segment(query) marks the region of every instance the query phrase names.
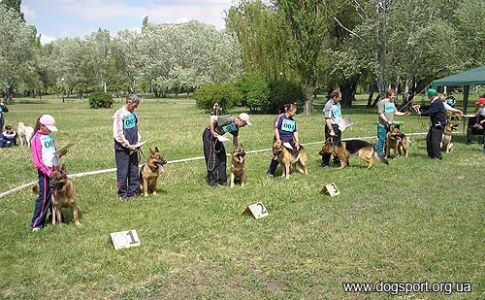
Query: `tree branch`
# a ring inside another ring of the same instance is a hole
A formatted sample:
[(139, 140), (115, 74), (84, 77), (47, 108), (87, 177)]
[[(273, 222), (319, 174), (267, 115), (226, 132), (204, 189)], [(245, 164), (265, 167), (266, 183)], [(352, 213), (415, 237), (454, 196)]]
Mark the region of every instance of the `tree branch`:
[(350, 34), (355, 36), (359, 38), (360, 39), (362, 39), (362, 37), (358, 35), (358, 34), (344, 26), (336, 17), (333, 17), (333, 21), (334, 19), (342, 28), (350, 33)]

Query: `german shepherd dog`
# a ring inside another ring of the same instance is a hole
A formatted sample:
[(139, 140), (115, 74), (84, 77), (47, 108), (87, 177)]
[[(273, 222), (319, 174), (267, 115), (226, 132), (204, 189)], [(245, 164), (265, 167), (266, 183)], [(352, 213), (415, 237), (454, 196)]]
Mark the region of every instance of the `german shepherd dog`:
[(242, 188), (244, 186), (246, 181), (246, 177), (245, 173), (246, 169), (246, 165), (245, 156), (246, 154), (241, 144), (240, 144), (232, 150), (231, 155), (231, 167), (230, 188), (234, 187), (235, 183), (239, 182)]
[(80, 226), (80, 225), (77, 207), (77, 203), (75, 187), (72, 181), (67, 176), (65, 164), (63, 164), (60, 170), (53, 171), (50, 177), (50, 185), (52, 188), (52, 224), (59, 224), (62, 222), (61, 213), (61, 209), (71, 207), (73, 210), (73, 214), (74, 222), (76, 226)]
[(441, 151), (446, 151), (444, 152), (449, 153), (454, 150), (453, 149), (452, 136), (455, 129), (452, 122), (449, 121), (445, 126), (444, 131), (442, 135), (441, 146), (440, 144)]
[(390, 158), (390, 150), (392, 149), (394, 153), (394, 156), (398, 156), (404, 155), (407, 159), (409, 151), (410, 143), (408, 138), (405, 134), (401, 132), (399, 128), (395, 127), (392, 127), (387, 134), (386, 143), (386, 153), (385, 158)]
[(160, 153), (159, 149), (156, 146), (153, 151), (150, 147), (149, 151), (149, 155), (145, 163), (140, 170), (140, 180), (139, 193), (143, 193), (146, 198), (149, 193), (156, 194), (156, 190), (157, 182), (160, 173), (165, 172), (165, 166), (167, 162)]
[(453, 149), (452, 136), (454, 131), (456, 130), (460, 123), (461, 119), (459, 116), (453, 116), (452, 112), (447, 111), (447, 116), (447, 123), (446, 123), (442, 137), (441, 146), (440, 145), (441, 151), (446, 151), (444, 152), (449, 153), (454, 150)]
[(288, 149), (280, 142), (275, 141), (272, 148), (273, 150), (273, 155), (277, 157), (279, 163), (282, 165), (283, 169), (282, 177), (289, 179), (290, 175), (290, 166), (296, 167), (297, 171), (305, 175), (308, 175), (307, 166), (306, 168), (307, 162), (307, 155), (305, 149), (301, 145), (297, 155), (293, 155), (291, 151)]
[[(368, 163), (368, 170), (373, 166), (374, 160), (379, 159), (376, 151), (373, 145), (367, 142), (360, 140), (352, 140), (339, 142), (336, 146), (327, 141), (325, 141), (319, 154), (322, 155), (326, 153), (331, 154), (338, 156), (341, 162), (339, 169), (342, 169), (349, 165), (349, 157), (352, 155), (358, 155), (362, 159)], [(384, 158), (382, 158), (381, 161), (387, 165), (390, 163)]]

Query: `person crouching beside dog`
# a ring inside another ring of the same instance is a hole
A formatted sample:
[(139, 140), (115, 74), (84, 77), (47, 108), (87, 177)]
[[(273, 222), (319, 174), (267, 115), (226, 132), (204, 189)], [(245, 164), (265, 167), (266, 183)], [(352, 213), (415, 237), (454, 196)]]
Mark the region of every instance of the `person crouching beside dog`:
[(2, 134), (4, 141), (9, 142), (10, 146), (13, 145), (17, 145), (17, 134), (13, 129), (11, 125), (7, 125), (5, 126), (5, 130)]
[(427, 92), (428, 98), (432, 101), (429, 109), (420, 111), (420, 105), (416, 105), (416, 111), (421, 115), (426, 116), (430, 116), (431, 123), (426, 139), (428, 157), (435, 159), (442, 159), (441, 150), (441, 141), (444, 130), (446, 123), (446, 111), (444, 105), (435, 89), (431, 88)]
[[(284, 105), (284, 113), (279, 114), (276, 118), (274, 122), (273, 128), (274, 132), (274, 142), (283, 144), (287, 143), (291, 145), (291, 149), (287, 149), (292, 153), (293, 157), (297, 155), (299, 150), (300, 150), (300, 146), (296, 122), (293, 118), (296, 114), (297, 110), (296, 104), (293, 103)], [(267, 175), (272, 178), (276, 169), (279, 164), (277, 155), (273, 155), (272, 159), (268, 168)]]
[(384, 158), (384, 147), (387, 135), (392, 125), (399, 129), (399, 124), (394, 124), (394, 116), (407, 116), (411, 114), (409, 111), (404, 113), (397, 110), (395, 105), (396, 91), (393, 89), (389, 89), (386, 93), (386, 98), (379, 101), (377, 105), (378, 113), (377, 138), (377, 143), (376, 147), (377, 153), (380, 158)]
[(141, 140), (138, 127), (138, 119), (134, 111), (138, 107), (140, 100), (138, 96), (134, 94), (129, 94), (124, 105), (118, 110), (117, 110), (112, 118), (113, 122), (113, 130), (115, 157), (117, 172), (117, 192), (119, 199), (123, 201), (131, 198), (136, 197), (139, 186), (139, 160), (136, 146)]
[(51, 209), (51, 189), (49, 181), (51, 175), (58, 167), (60, 158), (67, 153), (67, 150), (62, 151), (59, 155), (56, 151), (56, 145), (51, 133), (52, 132), (59, 131), (55, 125), (55, 119), (50, 115), (43, 115), (38, 118), (35, 126), (31, 144), (31, 149), (33, 164), (38, 172), (38, 196), (36, 200), (34, 211), (31, 223), (32, 231), (37, 231), (44, 227), (47, 211)]
[(208, 174), (207, 180), (210, 186), (223, 185), (227, 185), (226, 162), (226, 151), (224, 145), (218, 138), (226, 133), (232, 134), (233, 138), (233, 146), (238, 147), (238, 139), (239, 129), (247, 125), (251, 125), (249, 114), (241, 113), (238, 117), (233, 117), (229, 115), (215, 116), (210, 116), (208, 127), (203, 132), (202, 138), (203, 142), (205, 160)]
[[(336, 146), (341, 141), (341, 137), (342, 133), (339, 128), (339, 124), (342, 122), (341, 109), (340, 100), (341, 102), (342, 96), (340, 90), (334, 90), (330, 95), (330, 100), (327, 101), (323, 109), (324, 118), (325, 122), (324, 133), (324, 138), (326, 142), (332, 145)], [(325, 168), (329, 167), (330, 159), (332, 154), (324, 153), (322, 156), (322, 162), (321, 167)], [(334, 155), (334, 165), (338, 167), (340, 166), (340, 161), (338, 157)]]

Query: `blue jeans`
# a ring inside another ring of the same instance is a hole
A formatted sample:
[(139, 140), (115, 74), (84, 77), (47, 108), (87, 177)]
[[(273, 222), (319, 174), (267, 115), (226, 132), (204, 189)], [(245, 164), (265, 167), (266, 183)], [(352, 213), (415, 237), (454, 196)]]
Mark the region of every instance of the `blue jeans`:
[(376, 147), (377, 153), (379, 157), (383, 157), (384, 155), (384, 147), (386, 139), (387, 133), (388, 132), (386, 128), (379, 126), (377, 128), (377, 143)]

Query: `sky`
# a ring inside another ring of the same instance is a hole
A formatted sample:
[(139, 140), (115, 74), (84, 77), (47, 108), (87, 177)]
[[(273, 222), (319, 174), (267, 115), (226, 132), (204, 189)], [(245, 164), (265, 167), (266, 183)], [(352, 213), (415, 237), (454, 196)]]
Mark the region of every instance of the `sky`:
[(108, 29), (113, 36), (121, 30), (140, 28), (144, 17), (148, 15), (150, 23), (180, 23), (195, 19), (213, 25), (218, 29), (223, 29), (225, 25), (225, 12), (234, 4), (236, 0), (22, 0), (21, 9), (28, 24), (34, 25), (42, 36), (41, 42), (44, 44), (59, 38), (76, 36), (83, 38), (99, 28)]

